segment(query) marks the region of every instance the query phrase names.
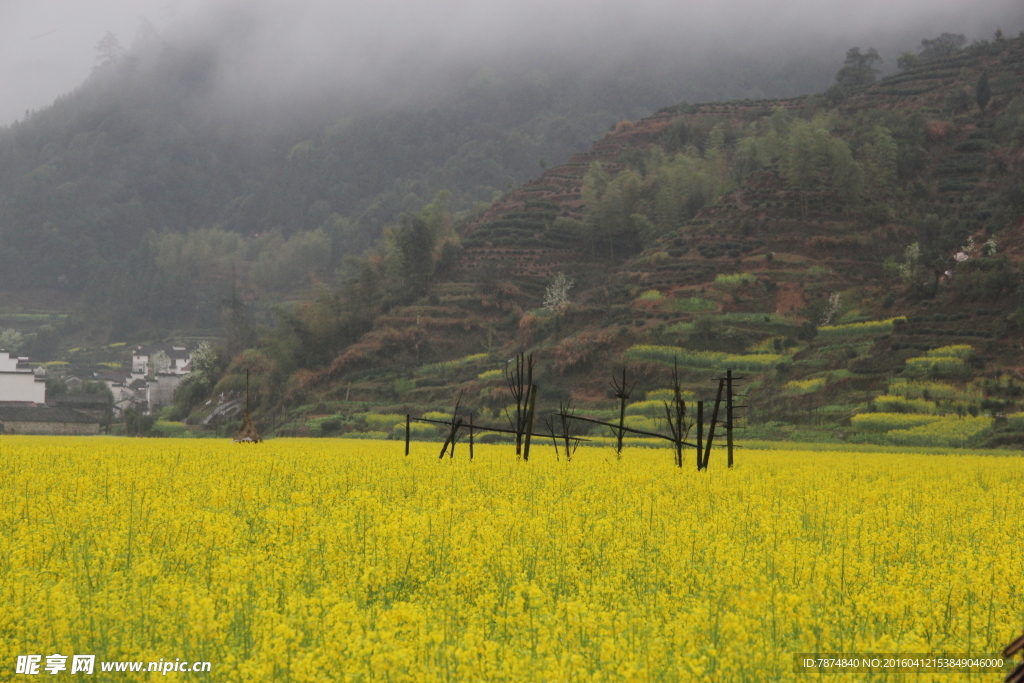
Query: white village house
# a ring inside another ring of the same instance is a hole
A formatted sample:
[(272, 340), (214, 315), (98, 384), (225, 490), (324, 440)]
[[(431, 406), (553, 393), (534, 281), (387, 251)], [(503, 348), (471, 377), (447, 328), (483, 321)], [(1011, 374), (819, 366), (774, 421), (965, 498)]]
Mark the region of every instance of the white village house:
[(41, 404), (45, 403), (45, 374), (40, 368), (37, 372), (28, 365), (28, 359), (15, 357), (5, 350), (0, 350), (0, 402), (27, 402)]
[(153, 346), (139, 346), (133, 351), (132, 362), (132, 374), (155, 375), (161, 374), (184, 375), (189, 373), (191, 369), (191, 353), (185, 346), (167, 345), (157, 345)]
[(144, 414), (150, 414), (172, 404), (174, 394), (183, 378), (191, 371), (191, 352), (184, 346), (167, 345), (137, 346), (133, 351), (131, 372), (129, 376), (115, 372), (96, 373), (95, 378), (104, 381), (113, 394), (115, 415), (120, 416), (127, 408), (132, 407)]
[(34, 369), (28, 365), (28, 359), (15, 357), (5, 350), (0, 350), (0, 434), (99, 434), (102, 420), (82, 412), (63, 406), (46, 406), (45, 373), (41, 367)]

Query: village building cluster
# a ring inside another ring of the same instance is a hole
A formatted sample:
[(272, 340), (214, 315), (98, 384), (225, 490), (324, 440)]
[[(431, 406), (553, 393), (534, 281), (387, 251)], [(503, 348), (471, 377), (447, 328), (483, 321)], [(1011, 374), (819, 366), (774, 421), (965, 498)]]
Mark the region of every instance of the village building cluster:
[(103, 382), (111, 393), (82, 393), (83, 381), (76, 377), (63, 378), (68, 391), (49, 395), (46, 388), (47, 371), (41, 366), (31, 364), (28, 358), (14, 356), (5, 350), (0, 350), (0, 434), (52, 434), (79, 435), (98, 434), (109, 426), (110, 421), (121, 417), (131, 408), (138, 414), (152, 414), (173, 403), (174, 394), (183, 378), (191, 372), (191, 353), (184, 345), (137, 346), (133, 352), (130, 371), (106, 371), (94, 373), (91, 380)]

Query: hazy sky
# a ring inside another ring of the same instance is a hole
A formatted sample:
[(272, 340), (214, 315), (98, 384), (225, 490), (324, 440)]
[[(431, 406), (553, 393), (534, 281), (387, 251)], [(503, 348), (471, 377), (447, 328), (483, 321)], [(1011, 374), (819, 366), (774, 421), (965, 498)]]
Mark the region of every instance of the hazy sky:
[(511, 55), (541, 51), (612, 60), (619, 55), (649, 49), (699, 56), (702, 50), (775, 51), (807, 44), (876, 45), (881, 49), (912, 48), (919, 39), (946, 31), (966, 33), (970, 38), (990, 37), (996, 26), (1013, 36), (1024, 27), (1024, 0), (859, 0), (855, 2), (822, 0), (395, 0), (348, 2), (311, 0), (0, 0), (0, 126), (20, 118), (27, 109), (40, 109), (84, 81), (95, 63), (95, 45), (110, 30), (125, 44), (130, 44), (143, 17), (173, 41), (200, 40), (218, 46), (229, 78), (258, 84), (269, 80), (286, 87), (331, 78), (344, 82), (364, 82), (399, 71), (427, 72), (435, 65), (454, 61), (495, 62)]

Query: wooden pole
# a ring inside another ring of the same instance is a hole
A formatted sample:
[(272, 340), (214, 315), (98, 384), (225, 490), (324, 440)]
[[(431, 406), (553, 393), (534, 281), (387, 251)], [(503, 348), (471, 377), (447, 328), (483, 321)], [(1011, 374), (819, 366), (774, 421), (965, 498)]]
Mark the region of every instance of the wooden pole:
[(703, 432), (704, 424), (703, 419), (704, 405), (704, 401), (697, 401), (697, 443), (696, 447), (697, 455), (697, 469), (699, 470), (703, 469)]
[[(533, 384), (530, 389), (528, 407), (526, 419), (526, 430), (524, 436), (523, 460), (528, 462), (533, 427), (537, 389)], [(532, 375), (532, 366), (530, 375)]]
[(726, 426), (727, 430), (727, 462), (728, 468), (732, 468), (734, 463), (733, 418), (733, 401), (732, 370), (728, 368), (726, 381), (727, 385), (727, 422)]
[(709, 426), (707, 442), (705, 448), (703, 467), (707, 469), (709, 461), (711, 448), (712, 448), (714, 435), (720, 407), (725, 380), (719, 380), (719, 386), (712, 414), (711, 422)]
[(405, 456), (408, 456), (410, 452), (410, 426), (411, 418), (409, 413), (406, 417), (405, 434)]
[(469, 458), (471, 462), (474, 457), (474, 437), (473, 420), (473, 416), (470, 412), (469, 419)]

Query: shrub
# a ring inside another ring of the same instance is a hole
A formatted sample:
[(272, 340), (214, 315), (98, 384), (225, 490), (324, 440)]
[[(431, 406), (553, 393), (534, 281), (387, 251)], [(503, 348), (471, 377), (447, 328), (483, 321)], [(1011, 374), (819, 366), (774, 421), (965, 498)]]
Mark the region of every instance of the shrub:
[(191, 437), (192, 433), (184, 423), (168, 421), (158, 420), (154, 424), (152, 430), (155, 435), (170, 438), (182, 438)]
[(422, 366), (415, 371), (415, 375), (420, 376), (430, 376), (443, 374), (452, 370), (470, 365), (484, 362), (489, 358), (489, 354), (485, 353), (480, 353), (449, 361), (443, 361)]
[(504, 378), (504, 370), (500, 369), (492, 369), (479, 374), (478, 379), (487, 381)]
[[(415, 422), (411, 422), (409, 426), (410, 438), (414, 440), (436, 438), (440, 432), (439, 426), (428, 424)], [(393, 426), (391, 434), (391, 438), (399, 440), (404, 440), (405, 436), (405, 422), (403, 421)]]
[(658, 433), (660, 427), (660, 421), (650, 417), (639, 415), (630, 415), (625, 418), (625, 426), (639, 430)]
[(966, 367), (962, 359), (950, 357), (946, 358), (940, 357), (917, 357), (906, 360), (906, 368), (907, 372), (914, 375), (923, 376), (929, 374), (940, 376), (956, 375), (961, 374), (965, 371)]
[(698, 312), (715, 310), (717, 307), (714, 301), (709, 300), (698, 297), (693, 297), (686, 299), (676, 299), (671, 301), (671, 308), (676, 311), (681, 312)]
[[(671, 389), (659, 389), (650, 391), (645, 394), (646, 402), (658, 402), (660, 406), (664, 402), (670, 402), (674, 400), (674, 391)], [(681, 391), (681, 398), (685, 401), (695, 400), (695, 396), (693, 392), (689, 391)]]
[(851, 418), (851, 424), (854, 428), (862, 430), (887, 432), (893, 430), (912, 428), (930, 424), (944, 418), (934, 415), (899, 413), (889, 413), (877, 412), (875, 413), (866, 413), (855, 415)]
[(825, 386), (826, 382), (826, 378), (814, 378), (803, 380), (794, 380), (786, 383), (783, 388), (786, 393), (793, 394), (806, 394), (816, 392)]
[(715, 279), (715, 284), (728, 288), (744, 286), (756, 282), (756, 278), (753, 274), (747, 273), (738, 273), (734, 274), (718, 274)]
[(840, 325), (829, 325), (817, 327), (818, 336), (823, 340), (829, 340), (867, 335), (880, 335), (893, 332), (894, 320), (906, 320), (905, 316), (876, 321), (870, 321)]
[(395, 414), (388, 414), (358, 413), (353, 416), (360, 419), (372, 430), (381, 430), (385, 429), (390, 431), (393, 425), (398, 422), (404, 423), (405, 419), (405, 415)]
[(644, 301), (658, 301), (663, 299), (664, 295), (660, 291), (653, 289), (645, 291), (639, 295), (638, 299)]
[(940, 357), (945, 358), (951, 357), (954, 358), (965, 359), (975, 352), (973, 347), (966, 344), (954, 345), (937, 348), (929, 351), (925, 353), (925, 357), (932, 358)]
[(963, 374), (966, 369), (965, 361), (975, 350), (969, 345), (953, 345), (930, 350), (922, 356), (906, 359), (906, 369), (910, 374), (917, 375), (933, 374), (938, 375), (956, 375)]
[(925, 425), (903, 429), (898, 429), (887, 432), (885, 439), (894, 445), (966, 447), (973, 445), (973, 442), (992, 426), (993, 420), (987, 417), (945, 417)]
[(636, 345), (626, 350), (624, 354), (625, 359), (662, 363), (670, 366), (677, 360), (680, 366), (696, 368), (718, 369), (727, 368), (752, 371), (759, 371), (771, 368), (784, 357), (777, 354), (731, 354), (722, 352), (702, 351), (693, 351), (679, 347), (644, 345)]
[(937, 407), (935, 403), (921, 398), (910, 399), (898, 396), (893, 396), (879, 396), (874, 401), (874, 406), (877, 411), (884, 413), (910, 413), (931, 414), (937, 412)]
[(888, 386), (888, 393), (892, 396), (898, 396), (910, 399), (926, 398), (930, 400), (953, 399), (962, 394), (952, 385), (940, 382), (912, 380), (897, 378), (891, 381)]

